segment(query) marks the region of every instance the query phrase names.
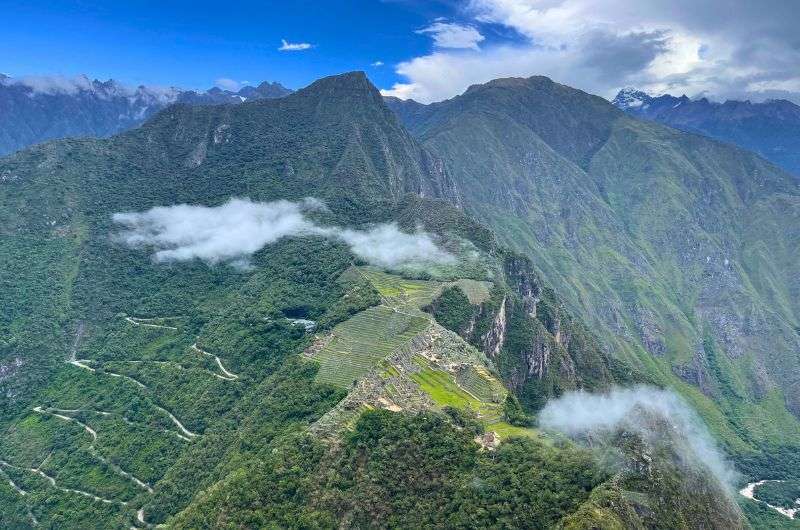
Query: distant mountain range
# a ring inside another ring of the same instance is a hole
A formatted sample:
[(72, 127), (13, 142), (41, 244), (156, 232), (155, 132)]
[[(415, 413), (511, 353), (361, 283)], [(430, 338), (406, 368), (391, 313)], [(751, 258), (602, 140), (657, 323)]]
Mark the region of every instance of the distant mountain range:
[(236, 92), (215, 88), (202, 92), (171, 87), (167, 88), (144, 86), (133, 88), (125, 86), (113, 80), (100, 81), (81, 76), (69, 79), (61, 77), (29, 77), (17, 79), (0, 74), (0, 156), (48, 140), (69, 137), (107, 137), (139, 125), (155, 113), (171, 103), (184, 103), (192, 105), (217, 104), (237, 104), (247, 100), (282, 97), (292, 92), (278, 83), (265, 82), (255, 87), (247, 86)]
[(705, 98), (691, 99), (686, 96), (676, 97), (667, 94), (656, 97), (632, 88), (626, 88), (619, 92), (613, 101), (617, 107), (636, 117), (654, 121), (682, 130), (701, 134), (749, 149), (800, 178), (800, 106), (786, 100), (771, 100), (761, 103), (729, 100), (723, 103), (713, 102)]

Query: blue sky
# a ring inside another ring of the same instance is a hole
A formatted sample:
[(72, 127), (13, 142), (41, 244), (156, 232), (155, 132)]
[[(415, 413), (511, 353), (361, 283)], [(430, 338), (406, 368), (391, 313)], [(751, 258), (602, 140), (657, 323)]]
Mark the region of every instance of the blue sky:
[[(85, 75), (103, 80), (113, 78), (131, 86), (141, 84), (203, 89), (223, 78), (242, 82), (276, 81), (297, 89), (320, 77), (352, 70), (365, 70), (376, 85), (388, 94), (430, 102), (452, 97), (471, 85), (500, 77), (540, 75), (609, 98), (623, 86), (634, 86), (652, 93), (757, 100), (780, 97), (800, 102), (800, 46), (796, 24), (800, 17), (800, 0), (721, 0), (394, 0), (312, 1), (178, 1), (0, 0), (0, 71), (17, 78), (29, 75)], [(283, 39), (294, 45), (311, 44), (298, 51), (278, 51)]]
[[(128, 84), (154, 84), (207, 89), (219, 78), (250, 81), (277, 80), (292, 88), (301, 87), (322, 76), (352, 70), (366, 70), (378, 86), (390, 86), (399, 79), (391, 66), (409, 57), (427, 53), (432, 45), (430, 36), (414, 33), (436, 18), (453, 16), (453, 9), (445, 2), (399, 1), (301, 1), (279, 2), (131, 1), (101, 2), (49, 0), (47, 2), (1, 1), (0, 70), (13, 76), (52, 74), (71, 76), (83, 73), (101, 79), (113, 78)], [(295, 43), (310, 43), (313, 47), (304, 51), (277, 51), (283, 39)], [(385, 63), (382, 67), (371, 66), (376, 60)]]

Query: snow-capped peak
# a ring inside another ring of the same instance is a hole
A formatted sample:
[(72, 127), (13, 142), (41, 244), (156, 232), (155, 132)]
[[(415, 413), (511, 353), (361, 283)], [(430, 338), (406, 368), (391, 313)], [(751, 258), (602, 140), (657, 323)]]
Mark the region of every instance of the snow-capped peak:
[(630, 87), (626, 87), (619, 91), (619, 92), (612, 102), (617, 107), (624, 110), (625, 109), (637, 108), (649, 104), (652, 99), (648, 94), (640, 90)]

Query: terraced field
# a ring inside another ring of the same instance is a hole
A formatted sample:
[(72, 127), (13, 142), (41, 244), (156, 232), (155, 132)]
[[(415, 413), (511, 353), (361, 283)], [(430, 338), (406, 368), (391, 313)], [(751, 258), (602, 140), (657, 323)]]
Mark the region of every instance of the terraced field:
[(325, 346), (312, 355), (320, 364), (317, 381), (348, 388), (399, 348), (407, 344), (413, 337), (426, 330), (431, 323), (430, 317), (419, 308), (430, 303), (442, 287), (442, 283), (422, 280), (411, 280), (388, 274), (373, 268), (360, 267), (356, 270), (373, 285), (381, 295), (382, 303), (378, 306), (370, 308), (335, 326)]
[(347, 388), (377, 365), (382, 360), (428, 327), (430, 321), (424, 316), (414, 316), (396, 311), (389, 307), (383, 305), (371, 308), (336, 326), (331, 339), (324, 348), (314, 356), (321, 364), (316, 380)]
[[(493, 402), (489, 400), (481, 400), (461, 387), (450, 373), (433, 367), (423, 357), (415, 356), (414, 360), (420, 367), (419, 371), (411, 374), (411, 378), (418, 383), (421, 389), (430, 396), (438, 406), (448, 406), (464, 410), (470, 410), (485, 422), (494, 422), (500, 417), (502, 410), (501, 402)], [(506, 397), (504, 392), (502, 398)]]
[(465, 293), (471, 304), (478, 305), (489, 299), (492, 286), (491, 282), (484, 281), (480, 281), (469, 279), (460, 279), (447, 285), (457, 286)]
[(447, 283), (404, 278), (362, 266), (356, 271), (374, 286), (381, 296), (382, 303), (358, 314), (335, 327), (330, 335), (323, 340), (323, 346), (310, 349), (310, 356), (321, 364), (316, 380), (351, 389), (350, 395), (315, 426), (318, 432), (334, 432), (352, 425), (361, 411), (376, 407), (392, 410), (424, 410), (432, 405), (472, 411), (486, 427), (502, 436), (533, 436), (532, 430), (512, 426), (503, 421), (503, 405), (508, 392), (497, 377), (486, 368), (482, 354), (459, 337), (438, 325), (421, 308), (431, 303), (445, 286), (458, 285), (476, 305), (489, 298), (491, 283), (463, 279)]
[(498, 379), (488, 372), (486, 368), (479, 366), (470, 364), (465, 366), (457, 371), (456, 376), (456, 381), (460, 387), (479, 400), (485, 402), (500, 402), (505, 398), (507, 391), (502, 385)]
[(418, 310), (431, 302), (445, 285), (441, 282), (422, 280), (408, 279), (393, 275), (371, 267), (357, 267), (358, 272), (375, 287), (383, 298), (385, 304), (391, 307)]

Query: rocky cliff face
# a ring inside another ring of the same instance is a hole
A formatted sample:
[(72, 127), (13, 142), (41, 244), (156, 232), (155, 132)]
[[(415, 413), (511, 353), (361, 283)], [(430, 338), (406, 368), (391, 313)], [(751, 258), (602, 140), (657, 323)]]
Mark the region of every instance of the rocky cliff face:
[[(534, 409), (541, 407), (549, 397), (557, 396), (568, 390), (607, 388), (615, 382), (622, 383), (634, 380), (630, 372), (623, 369), (602, 350), (599, 343), (578, 320), (573, 319), (551, 289), (544, 288), (530, 260), (514, 253), (508, 253), (502, 257), (502, 285), (497, 286), (488, 301), (470, 308), (471, 315), (461, 323), (455, 322), (455, 331), (481, 350), (496, 364), (506, 383), (521, 399), (525, 404)], [(442, 309), (436, 300), (431, 309), (435, 316)]]

